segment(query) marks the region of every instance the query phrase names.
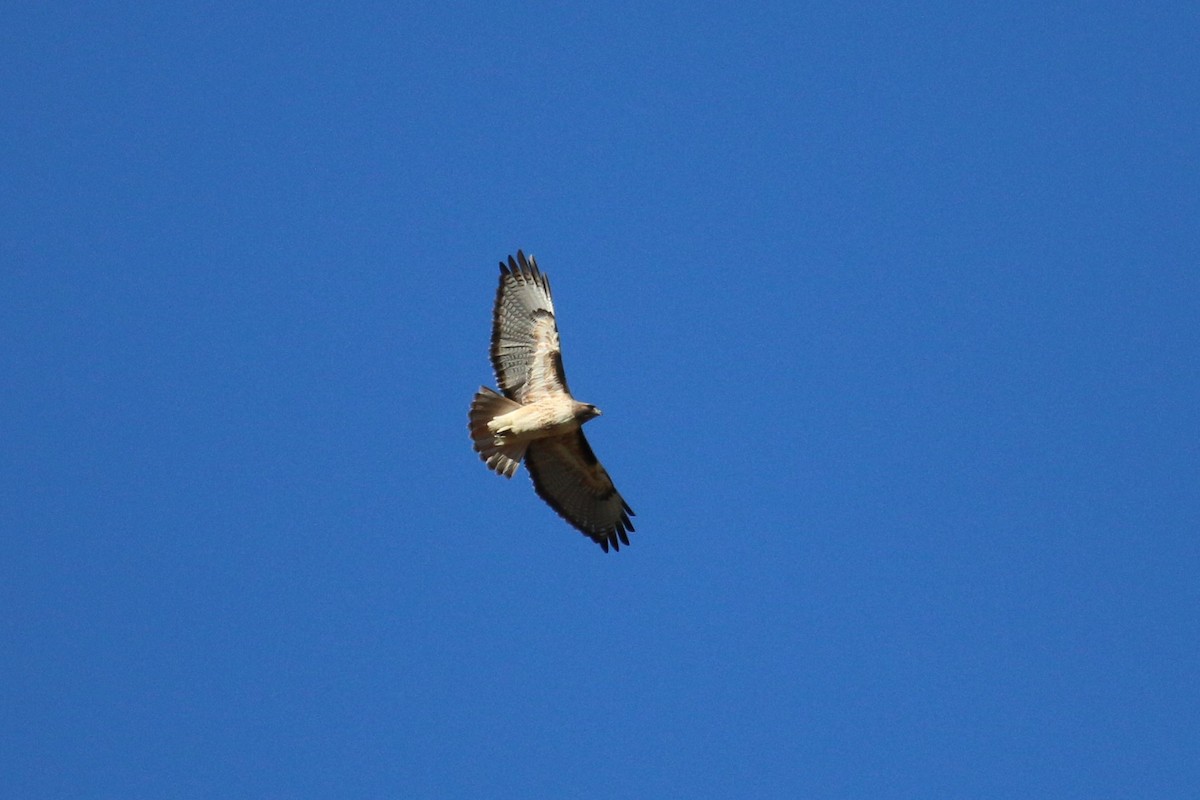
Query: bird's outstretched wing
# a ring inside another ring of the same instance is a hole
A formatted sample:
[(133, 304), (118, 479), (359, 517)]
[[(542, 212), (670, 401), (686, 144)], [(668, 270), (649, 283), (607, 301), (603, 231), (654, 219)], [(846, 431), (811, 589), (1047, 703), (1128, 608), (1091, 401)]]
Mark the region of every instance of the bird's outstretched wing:
[(525, 462), (537, 494), (570, 524), (598, 543), (606, 553), (610, 547), (618, 551), (621, 544), (629, 545), (627, 533), (635, 530), (629, 518), (635, 514), (616, 489), (606, 471), (596, 458), (582, 431), (578, 430), (569, 434), (536, 440), (529, 445), (525, 455)]
[(494, 307), (491, 347), (491, 359), (498, 383), (505, 396), (522, 403), (526, 403), (555, 394), (569, 394), (562, 364), (559, 338), (548, 279), (538, 269), (535, 259), (519, 251), (515, 260), (511, 255), (506, 263), (500, 261), (500, 280)]

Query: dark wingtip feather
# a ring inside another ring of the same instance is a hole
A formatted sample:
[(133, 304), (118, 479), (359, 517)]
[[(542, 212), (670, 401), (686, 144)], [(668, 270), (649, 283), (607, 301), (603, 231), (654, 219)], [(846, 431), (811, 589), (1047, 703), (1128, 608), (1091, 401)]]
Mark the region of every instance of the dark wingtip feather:
[(548, 296), (552, 296), (548, 278), (540, 271), (536, 259), (533, 255), (527, 255), (519, 248), (515, 257), (509, 254), (507, 263), (500, 261), (501, 282), (511, 277), (520, 282), (531, 282), (541, 288)]
[(527, 257), (522, 250), (518, 250), (519, 259), (522, 270), (525, 277), (540, 286), (544, 284), (544, 279), (539, 270), (535, 257), (531, 255)]

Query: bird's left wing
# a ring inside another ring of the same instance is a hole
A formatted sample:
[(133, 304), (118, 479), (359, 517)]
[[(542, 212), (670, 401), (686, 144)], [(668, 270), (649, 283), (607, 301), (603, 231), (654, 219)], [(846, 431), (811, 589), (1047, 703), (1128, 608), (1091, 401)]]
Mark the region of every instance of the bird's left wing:
[(569, 523), (595, 541), (607, 552), (610, 546), (619, 551), (620, 544), (629, 545), (627, 533), (635, 530), (629, 518), (635, 514), (618, 492), (603, 466), (599, 463), (581, 429), (564, 435), (539, 439), (530, 443), (525, 455), (525, 462), (537, 494)]
[(500, 279), (493, 312), (491, 358), (498, 383), (504, 395), (522, 404), (554, 394), (569, 394), (562, 365), (560, 346), (549, 281), (538, 269), (535, 259), (518, 250), (517, 258), (509, 257), (507, 264), (500, 262)]

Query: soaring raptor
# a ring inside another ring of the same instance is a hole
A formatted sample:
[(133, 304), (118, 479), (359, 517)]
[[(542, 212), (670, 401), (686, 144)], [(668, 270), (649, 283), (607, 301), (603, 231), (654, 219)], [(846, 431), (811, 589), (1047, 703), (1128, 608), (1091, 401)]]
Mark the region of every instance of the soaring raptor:
[(491, 359), (501, 394), (483, 386), (475, 396), (469, 414), (469, 428), (474, 448), (491, 470), (510, 479), (523, 459), (538, 495), (569, 523), (599, 544), (605, 552), (629, 544), (628, 532), (635, 531), (629, 518), (635, 514), (617, 491), (603, 466), (599, 463), (583, 433), (582, 424), (602, 414), (594, 405), (576, 401), (569, 391), (562, 364), (560, 344), (548, 278), (539, 271), (535, 259), (519, 250), (516, 257), (500, 263), (500, 280), (493, 311)]

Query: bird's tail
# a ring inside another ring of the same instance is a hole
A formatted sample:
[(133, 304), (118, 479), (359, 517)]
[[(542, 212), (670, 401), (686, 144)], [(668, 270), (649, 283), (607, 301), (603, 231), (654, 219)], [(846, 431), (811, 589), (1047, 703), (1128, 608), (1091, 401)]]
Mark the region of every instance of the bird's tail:
[(525, 453), (527, 443), (497, 441), (497, 437), (488, 429), (488, 423), (498, 416), (520, 408), (520, 404), (505, 397), (486, 387), (481, 387), (474, 397), (469, 414), (469, 428), (474, 448), (493, 471), (508, 478), (512, 477)]

